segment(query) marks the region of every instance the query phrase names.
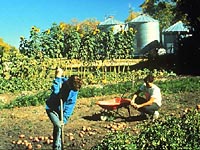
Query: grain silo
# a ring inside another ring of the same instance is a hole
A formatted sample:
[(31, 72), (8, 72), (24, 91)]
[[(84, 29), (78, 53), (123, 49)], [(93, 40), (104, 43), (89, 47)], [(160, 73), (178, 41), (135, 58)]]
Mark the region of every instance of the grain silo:
[(159, 22), (156, 20), (145, 14), (142, 14), (137, 17), (129, 22), (128, 23), (130, 28), (132, 26), (137, 30), (136, 35), (137, 49), (136, 53), (143, 54), (153, 49), (159, 44), (160, 40)]
[(109, 16), (109, 17), (104, 20), (104, 21), (99, 23), (98, 28), (104, 31), (108, 31), (112, 29), (113, 29), (113, 33), (115, 34), (120, 31), (122, 30), (126, 30), (126, 27), (124, 22), (119, 21), (115, 19), (114, 18), (113, 16)]
[(167, 51), (168, 54), (172, 54), (176, 53), (176, 52), (178, 48), (178, 40), (182, 35), (182, 37), (187, 36), (189, 36), (189, 31), (188, 27), (185, 26), (182, 21), (179, 21), (177, 22), (171, 26), (166, 29), (163, 30), (162, 35), (162, 39), (164, 47)]

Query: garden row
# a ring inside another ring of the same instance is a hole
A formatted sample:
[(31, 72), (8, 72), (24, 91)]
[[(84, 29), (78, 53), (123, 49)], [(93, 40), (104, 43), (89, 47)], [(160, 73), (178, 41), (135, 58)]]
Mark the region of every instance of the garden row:
[[(14, 89), (18, 91), (18, 97), (10, 103), (5, 105), (2, 101), (0, 104), (0, 108), (10, 108), (17, 107), (30, 106), (43, 105), (48, 97), (50, 93), (50, 89), (49, 88), (51, 84), (51, 82), (43, 86), (39, 86), (34, 87), (30, 82), (26, 81), (26, 83), (22, 83), (25, 85), (19, 87), (17, 82), (10, 81), (10, 83), (6, 82), (1, 79), (2, 80), (1, 84), (1, 91), (7, 91), (4, 89), (2, 89), (8, 85)], [(143, 82), (142, 79), (137, 79), (139, 80), (133, 81), (127, 80), (123, 82), (119, 82), (110, 84), (100, 84), (92, 86), (83, 86), (79, 93), (79, 98), (93, 97), (97, 96), (108, 95), (117, 94), (121, 94), (128, 89), (131, 89), (126, 93), (131, 94), (131, 92), (136, 90), (141, 83)], [(162, 90), (163, 95), (185, 92), (192, 92), (200, 90), (200, 78), (198, 77), (190, 77), (192, 76), (185, 77), (181, 77), (177, 78), (176, 76), (169, 76), (169, 77), (161, 79), (159, 79), (155, 81), (159, 86)], [(26, 86), (28, 91), (32, 91), (31, 94), (28, 92), (19, 92), (25, 90), (23, 86)], [(38, 83), (34, 84), (38, 85)], [(34, 88), (34, 90), (30, 89)], [(144, 76), (146, 75), (141, 75)]]
[(157, 149), (155, 150), (164, 149), (171, 150), (184, 149), (191, 150), (195, 149), (195, 150), (199, 149), (200, 134), (199, 129), (200, 131), (200, 109), (194, 109), (186, 112), (179, 117), (168, 115), (165, 116), (165, 118), (157, 120), (154, 122), (145, 121), (144, 124), (136, 125), (141, 131), (134, 134), (131, 132), (130, 128), (126, 128), (123, 130), (112, 132), (105, 137), (101, 142), (91, 148), (91, 150), (105, 150), (103, 149), (112, 150), (114, 149), (119, 150), (146, 150)]

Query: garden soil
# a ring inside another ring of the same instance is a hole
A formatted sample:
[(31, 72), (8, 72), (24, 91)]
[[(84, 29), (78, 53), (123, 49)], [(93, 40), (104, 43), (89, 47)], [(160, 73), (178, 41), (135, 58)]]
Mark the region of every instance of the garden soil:
[[(113, 98), (117, 97), (117, 95), (110, 96), (104, 96), (100, 97), (84, 98), (78, 99), (74, 112), (69, 121), (64, 128), (65, 137), (64, 141), (64, 150), (88, 150), (92, 147), (100, 142), (104, 137), (106, 135), (111, 132), (115, 132), (117, 130), (122, 130), (125, 128), (130, 128), (130, 131), (134, 134), (139, 134), (140, 130), (137, 125), (143, 123), (148, 120), (141, 120), (136, 117), (139, 113), (134, 109), (130, 105), (131, 113), (131, 117), (129, 117), (127, 109), (123, 108), (119, 108), (118, 112), (112, 111), (115, 117), (114, 119), (109, 116), (110, 121), (103, 121), (99, 118), (104, 110), (99, 106), (95, 103), (100, 100), (109, 100)], [(45, 106), (32, 106), (30, 107), (25, 107), (9, 109), (5, 109), (1, 110), (0, 115), (0, 149), (5, 150), (21, 150), (30, 148), (35, 149), (42, 149), (51, 150), (52, 142), (52, 132), (53, 126), (48, 118), (45, 110)], [(163, 105), (159, 112), (160, 112), (160, 118), (162, 118), (167, 114), (175, 115), (179, 115), (188, 109), (195, 108), (197, 103), (200, 104), (200, 96), (199, 92), (187, 93), (181, 93), (174, 95), (163, 95)], [(15, 98), (12, 96), (4, 94), (3, 96), (6, 97), (8, 102)]]

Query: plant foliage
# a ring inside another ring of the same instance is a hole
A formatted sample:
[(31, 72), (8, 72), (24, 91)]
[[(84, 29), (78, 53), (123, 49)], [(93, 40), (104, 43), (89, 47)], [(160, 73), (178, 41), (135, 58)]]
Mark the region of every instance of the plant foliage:
[(137, 138), (135, 142), (136, 142), (137, 148), (142, 150), (151, 149), (169, 149), (173, 150), (180, 149), (199, 149), (200, 133), (200, 113), (196, 110), (192, 110), (178, 118), (174, 116), (166, 116), (165, 119), (159, 120), (151, 124), (146, 124), (142, 127), (142, 131)]
[(171, 116), (167, 115), (165, 118), (158, 120), (154, 122), (145, 122), (145, 124), (139, 125), (141, 131), (138, 135), (132, 134), (129, 130), (114, 132), (112, 132), (106, 136), (101, 142), (91, 148), (91, 150), (147, 150), (153, 150), (168, 149), (172, 150), (183, 149), (191, 150), (195, 149), (199, 149), (200, 131), (200, 113), (196, 110), (191, 110), (179, 117)]
[(127, 129), (127, 131), (122, 131), (112, 132), (105, 137), (100, 143), (91, 148), (91, 150), (135, 150), (136, 148), (136, 144), (134, 144), (134, 141), (131, 134), (130, 134)]

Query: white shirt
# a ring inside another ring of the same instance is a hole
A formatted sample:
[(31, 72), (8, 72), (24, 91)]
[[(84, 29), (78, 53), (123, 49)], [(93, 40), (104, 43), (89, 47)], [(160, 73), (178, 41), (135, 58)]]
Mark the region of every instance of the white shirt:
[(145, 93), (146, 98), (148, 101), (151, 97), (155, 98), (154, 101), (157, 105), (158, 103), (158, 106), (160, 106), (163, 104), (161, 103), (162, 99), (161, 92), (159, 87), (154, 84), (153, 84), (151, 88), (146, 87), (146, 86), (145, 82), (140, 88), (141, 91)]

